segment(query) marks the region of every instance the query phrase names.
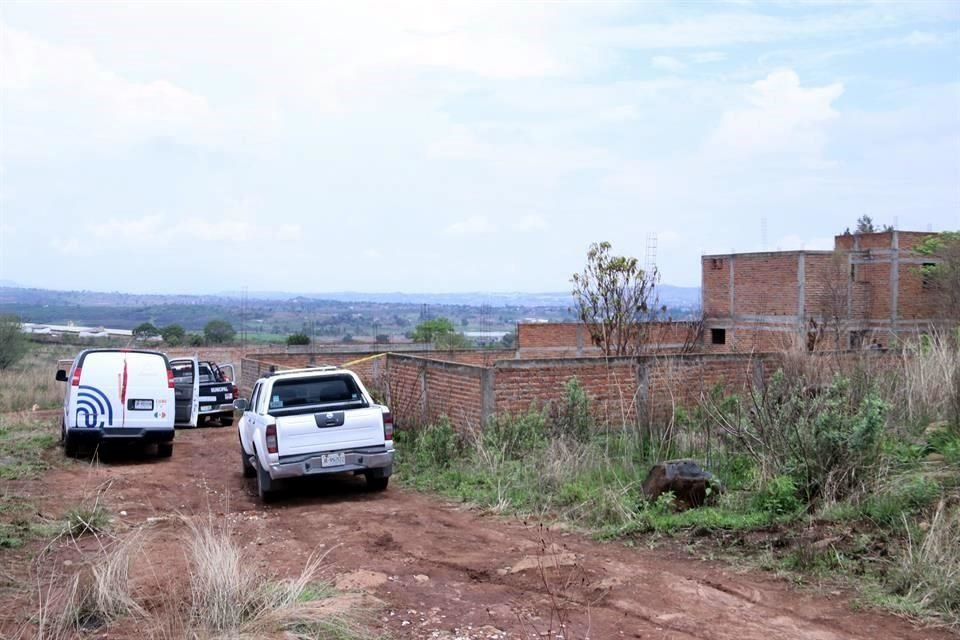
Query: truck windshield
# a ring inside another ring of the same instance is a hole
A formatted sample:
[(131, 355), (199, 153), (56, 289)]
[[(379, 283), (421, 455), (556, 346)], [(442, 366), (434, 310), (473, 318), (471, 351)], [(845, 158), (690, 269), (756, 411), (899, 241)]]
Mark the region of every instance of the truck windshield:
[(272, 389), (269, 404), (269, 411), (302, 408), (316, 409), (336, 405), (366, 406), (366, 402), (359, 388), (350, 375), (328, 376), (312, 378), (301, 378), (276, 381)]

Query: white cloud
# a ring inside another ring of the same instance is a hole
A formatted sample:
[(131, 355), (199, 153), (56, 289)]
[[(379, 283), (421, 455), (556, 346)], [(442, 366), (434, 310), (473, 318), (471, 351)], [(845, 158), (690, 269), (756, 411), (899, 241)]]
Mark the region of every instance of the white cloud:
[(55, 250), (66, 255), (90, 255), (106, 253), (113, 253), (166, 251), (184, 246), (186, 241), (198, 241), (224, 248), (253, 247), (271, 242), (294, 244), (304, 235), (300, 224), (281, 224), (273, 226), (238, 217), (217, 216), (210, 218), (191, 216), (176, 218), (155, 214), (149, 214), (138, 218), (112, 219), (92, 224), (76, 230), (74, 235), (58, 237), (52, 240), (51, 245)]
[(55, 45), (27, 33), (14, 30), (0, 22), (0, 89), (4, 97), (4, 117), (27, 126), (7, 128), (4, 145), (6, 153), (45, 153), (50, 147), (93, 146), (114, 143), (126, 143), (156, 136), (179, 138), (211, 123), (211, 110), (206, 100), (166, 80), (129, 81), (104, 68), (87, 49)]
[(547, 220), (545, 216), (541, 214), (533, 214), (520, 217), (512, 226), (513, 230), (520, 232), (526, 232), (544, 230), (547, 226)]
[(774, 72), (750, 86), (744, 97), (749, 107), (732, 109), (723, 114), (719, 125), (708, 141), (708, 149), (719, 155), (743, 155), (781, 153), (800, 153), (819, 154), (825, 141), (822, 125), (838, 116), (832, 104), (844, 91), (843, 83), (835, 83), (821, 87), (805, 88), (801, 86), (799, 76), (792, 70), (787, 69)]
[(659, 69), (675, 73), (680, 72), (686, 69), (686, 65), (679, 60), (671, 56), (657, 55), (652, 58), (651, 61), (652, 66)]
[(694, 54), (690, 56), (691, 61), (697, 64), (702, 64), (720, 62), (726, 60), (727, 57), (725, 53), (717, 51), (711, 51), (707, 52), (703, 52)]
[(476, 235), (493, 233), (497, 231), (497, 227), (484, 216), (483, 215), (472, 216), (452, 224), (446, 227), (445, 232), (454, 235)]

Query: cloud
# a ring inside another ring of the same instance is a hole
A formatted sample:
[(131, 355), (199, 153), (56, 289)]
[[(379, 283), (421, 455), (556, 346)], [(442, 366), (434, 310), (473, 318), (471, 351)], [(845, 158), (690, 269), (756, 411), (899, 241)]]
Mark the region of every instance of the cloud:
[(686, 65), (679, 60), (673, 57), (661, 55), (652, 57), (651, 62), (652, 66), (659, 69), (675, 73), (680, 72), (686, 69)]
[(694, 54), (690, 56), (690, 60), (694, 63), (699, 64), (712, 63), (724, 61), (728, 58), (725, 53), (717, 51), (712, 51), (708, 52), (703, 52)]
[(6, 127), (5, 153), (44, 153), (49, 147), (94, 146), (132, 142), (158, 136), (176, 139), (211, 122), (212, 114), (206, 99), (163, 79), (130, 81), (104, 68), (87, 49), (56, 45), (27, 33), (13, 30), (0, 21), (0, 89), (4, 97), (4, 118), (23, 123), (23, 127)]
[(469, 217), (461, 221), (452, 224), (446, 227), (445, 233), (453, 235), (476, 235), (496, 233), (497, 227), (484, 216), (479, 215)]
[(546, 217), (540, 214), (533, 214), (520, 217), (512, 226), (512, 230), (519, 232), (528, 232), (546, 229), (547, 225), (547, 221)]
[(800, 153), (819, 154), (825, 140), (822, 126), (838, 116), (832, 105), (843, 93), (845, 87), (840, 82), (820, 87), (805, 88), (801, 86), (799, 77), (792, 69), (771, 72), (765, 79), (753, 83), (745, 93), (744, 99), (751, 106), (729, 110), (723, 114), (719, 125), (706, 143), (709, 150), (719, 155), (747, 155), (781, 153)]
[(304, 235), (300, 225), (287, 223), (276, 225), (261, 224), (244, 218), (221, 216), (206, 218), (195, 216), (176, 218), (155, 214), (149, 214), (137, 218), (111, 219), (76, 229), (73, 235), (54, 238), (50, 245), (53, 249), (65, 255), (89, 255), (114, 252), (119, 253), (165, 251), (183, 246), (185, 239), (192, 239), (226, 248), (250, 247), (272, 242), (294, 244)]

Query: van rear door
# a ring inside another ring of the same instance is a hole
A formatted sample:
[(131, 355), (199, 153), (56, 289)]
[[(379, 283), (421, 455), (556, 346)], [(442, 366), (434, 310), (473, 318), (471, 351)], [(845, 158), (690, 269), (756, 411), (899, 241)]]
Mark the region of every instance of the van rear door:
[(121, 400), (123, 408), (123, 426), (134, 428), (165, 428), (170, 430), (173, 426), (174, 398), (168, 383), (166, 360), (160, 353), (127, 352), (123, 354), (124, 360), (121, 389)]
[(68, 416), (68, 424), (72, 422), (77, 428), (97, 428), (118, 427), (122, 425), (123, 412), (120, 397), (123, 367), (123, 353), (118, 351), (90, 351), (72, 368), (70, 383), (73, 394), (72, 416)]

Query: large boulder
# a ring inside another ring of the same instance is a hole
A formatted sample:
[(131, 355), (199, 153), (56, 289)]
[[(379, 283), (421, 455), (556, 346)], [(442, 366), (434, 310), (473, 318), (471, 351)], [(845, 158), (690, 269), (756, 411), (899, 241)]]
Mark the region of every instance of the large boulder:
[(694, 461), (690, 459), (680, 459), (662, 462), (655, 465), (648, 474), (642, 486), (645, 497), (652, 502), (665, 492), (672, 492), (676, 500), (677, 507), (681, 509), (685, 508), (702, 506), (708, 499), (708, 486), (712, 495), (721, 492), (722, 488), (718, 480), (710, 473), (704, 470)]

